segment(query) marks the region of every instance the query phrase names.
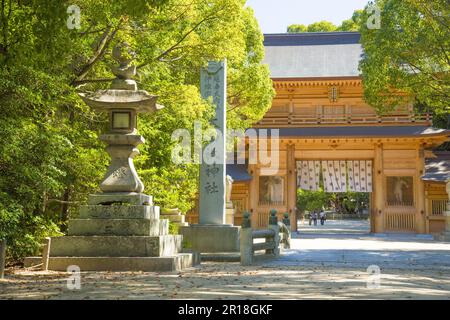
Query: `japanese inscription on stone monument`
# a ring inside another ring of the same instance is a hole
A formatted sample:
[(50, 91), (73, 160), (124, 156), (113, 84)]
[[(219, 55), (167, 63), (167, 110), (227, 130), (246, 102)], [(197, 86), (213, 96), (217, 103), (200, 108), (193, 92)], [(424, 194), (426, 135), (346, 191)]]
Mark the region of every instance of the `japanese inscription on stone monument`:
[(200, 184), (199, 223), (218, 225), (225, 224), (225, 192), (226, 180), (225, 176), (226, 172), (225, 163), (226, 107), (226, 61), (221, 62), (209, 62), (208, 67), (201, 70), (201, 91), (203, 99), (211, 99), (215, 107), (215, 114), (212, 123), (215, 129), (215, 137), (211, 137), (211, 142), (204, 148), (203, 157), (200, 167)]

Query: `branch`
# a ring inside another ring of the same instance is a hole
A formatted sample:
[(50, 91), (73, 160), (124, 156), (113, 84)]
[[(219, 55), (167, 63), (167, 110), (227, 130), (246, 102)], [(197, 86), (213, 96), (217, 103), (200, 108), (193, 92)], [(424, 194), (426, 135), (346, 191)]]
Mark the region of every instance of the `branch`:
[[(158, 56), (153, 60), (157, 60), (161, 61), (162, 58), (174, 50), (178, 48), (178, 45), (184, 41), (191, 33), (198, 29), (198, 27), (204, 23), (204, 22), (216, 19), (219, 17), (215, 16), (208, 16), (210, 17), (206, 17), (200, 21), (196, 24), (186, 33), (173, 45)], [(148, 61), (137, 66), (137, 70), (145, 66), (150, 62)]]
[(185, 56), (183, 55), (180, 56), (172, 59), (164, 59), (162, 58), (158, 60), (162, 62), (166, 62), (168, 63), (177, 61), (183, 58)]
[(84, 35), (96, 33), (103, 32), (107, 29), (105, 28), (104, 28), (93, 30), (91, 32), (91, 30), (93, 26), (91, 25), (86, 31), (78, 33), (81, 35)]
[(86, 79), (72, 82), (73, 86), (77, 87), (88, 83), (97, 83), (106, 82), (110, 82), (116, 79), (114, 78), (104, 78), (100, 79)]
[(111, 41), (114, 37), (118, 31), (123, 21), (122, 17), (117, 25), (111, 32), (111, 26), (106, 27), (106, 29), (103, 34), (98, 45), (96, 50), (93, 55), (88, 61), (82, 69), (77, 75), (76, 79), (72, 81), (71, 85), (74, 86), (78, 82), (84, 79), (84, 78), (93, 67), (96, 62), (104, 55)]
[(78, 204), (82, 202), (78, 201), (66, 201), (58, 199), (49, 199), (45, 201), (47, 205), (48, 204), (51, 203), (68, 204)]
[(434, 14), (432, 9), (430, 9), (427, 5), (425, 0), (425, 3), (422, 2), (419, 7), (416, 5), (415, 7), (418, 12), (421, 12), (420, 8), (425, 9), (423, 10), (436, 21), (444, 27), (448, 29), (450, 29), (450, 27), (447, 22), (448, 21), (441, 21), (440, 16)]

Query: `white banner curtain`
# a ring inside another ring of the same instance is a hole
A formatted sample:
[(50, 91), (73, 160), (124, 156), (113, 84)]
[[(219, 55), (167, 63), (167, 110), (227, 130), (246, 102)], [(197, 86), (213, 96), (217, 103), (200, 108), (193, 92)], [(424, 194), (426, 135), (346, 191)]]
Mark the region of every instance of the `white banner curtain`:
[(356, 192), (372, 192), (372, 160), (362, 160), (360, 161), (347, 161), (347, 169), (348, 179), (349, 191)]
[(316, 191), (320, 188), (320, 172), (322, 171), (323, 184), (325, 192), (344, 192), (348, 191), (357, 192), (372, 192), (372, 160), (356, 160), (348, 161), (338, 160), (330, 161), (324, 160), (322, 161), (297, 161), (297, 185), (300, 189)]
[(345, 161), (325, 161), (325, 159), (322, 163), (322, 170), (324, 186), (326, 192), (346, 192), (347, 186)]
[(310, 190), (315, 191), (319, 190), (320, 182), (320, 161), (297, 161), (297, 184), (300, 189), (305, 190)]

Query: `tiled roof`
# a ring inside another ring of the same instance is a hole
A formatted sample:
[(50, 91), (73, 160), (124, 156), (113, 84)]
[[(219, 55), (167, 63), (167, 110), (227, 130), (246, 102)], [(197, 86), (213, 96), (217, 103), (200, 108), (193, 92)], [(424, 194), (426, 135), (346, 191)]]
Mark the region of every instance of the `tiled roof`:
[(360, 36), (359, 32), (335, 32), (331, 33), (308, 33), (286, 34), (266, 34), (264, 42), (265, 48), (265, 57), (264, 62), (268, 64), (273, 79), (282, 78), (315, 78), (338, 77), (353, 77), (361, 75), (358, 69), (359, 62), (363, 53), (362, 46), (359, 44)]

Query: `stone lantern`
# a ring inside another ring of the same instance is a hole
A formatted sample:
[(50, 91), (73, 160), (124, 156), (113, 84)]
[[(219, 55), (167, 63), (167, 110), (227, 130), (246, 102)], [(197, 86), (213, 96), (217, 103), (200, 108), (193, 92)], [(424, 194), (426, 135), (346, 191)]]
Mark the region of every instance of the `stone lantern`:
[(138, 176), (133, 163), (133, 158), (140, 153), (136, 147), (145, 142), (143, 137), (137, 133), (137, 113), (153, 113), (163, 107), (156, 104), (157, 97), (137, 88), (136, 82), (132, 78), (136, 73), (136, 67), (130, 64), (134, 55), (125, 43), (114, 48), (113, 56), (119, 65), (111, 68), (116, 78), (109, 89), (97, 91), (93, 93), (79, 93), (85, 103), (96, 111), (109, 113), (109, 128), (107, 133), (100, 136), (101, 140), (107, 144), (107, 151), (111, 157), (111, 162), (104, 178), (100, 185), (101, 193), (89, 195), (88, 204), (80, 206), (78, 214), (69, 220), (67, 236), (51, 238), (49, 269), (65, 271), (74, 266), (84, 271), (174, 271), (193, 266), (199, 262), (198, 254), (182, 252), (183, 236), (169, 234), (169, 220), (160, 218), (160, 208), (153, 204), (153, 198), (149, 195), (143, 194), (144, 186)]
[(118, 62), (118, 66), (112, 66), (112, 71), (116, 78), (112, 83), (110, 89), (97, 91), (93, 93), (80, 93), (81, 97), (86, 104), (98, 112), (106, 112), (109, 116), (109, 131), (105, 134), (101, 135), (100, 139), (107, 144), (107, 151), (111, 157), (111, 162), (104, 179), (99, 187), (104, 193), (101, 198), (102, 201), (107, 200), (108, 193), (114, 193), (109, 199), (113, 202), (118, 193), (125, 195), (141, 194), (145, 188), (138, 176), (133, 163), (133, 158), (140, 153), (136, 147), (145, 142), (144, 138), (137, 133), (137, 113), (151, 113), (163, 108), (156, 103), (157, 97), (149, 94), (145, 91), (137, 89), (137, 84), (132, 78), (136, 73), (136, 65), (130, 65), (134, 55), (125, 43), (115, 47), (112, 53), (114, 60)]

